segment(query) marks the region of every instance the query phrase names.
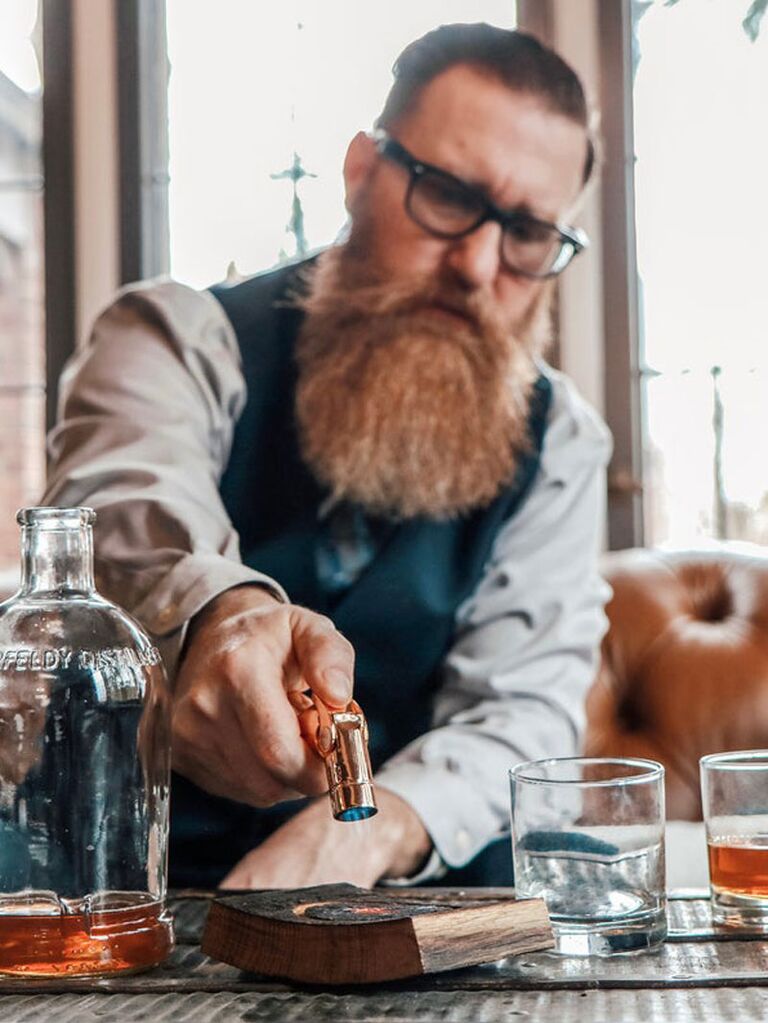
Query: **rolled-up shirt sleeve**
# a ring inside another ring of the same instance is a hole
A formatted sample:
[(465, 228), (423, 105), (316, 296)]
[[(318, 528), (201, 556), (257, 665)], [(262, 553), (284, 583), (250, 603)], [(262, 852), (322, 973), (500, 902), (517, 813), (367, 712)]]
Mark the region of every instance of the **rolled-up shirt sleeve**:
[[(444, 663), (442, 685), (435, 700), (432, 730), (413, 742), (383, 766), (376, 780), (408, 802), (419, 814), (444, 864), (461, 866), (509, 828), (509, 769), (523, 760), (577, 753), (585, 723), (585, 695), (595, 675), (599, 644), (607, 626), (603, 607), (611, 592), (596, 571), (604, 524), (605, 468), (611, 449), (607, 429), (562, 375), (552, 372), (554, 398), (537, 478), (521, 508), (499, 534), (479, 587), (458, 612), (454, 642)], [(440, 861), (433, 857), (430, 868), (437, 869)]]
[(287, 598), (277, 582), (241, 564), (238, 538), (221, 501), (218, 485), (229, 456), (234, 426), (245, 402), (246, 391), (236, 338), (218, 303), (210, 294), (193, 290), (170, 280), (126, 288), (98, 319), (87, 345), (67, 367), (60, 383), (59, 422), (49, 438), (50, 470), (44, 504), (65, 506), (88, 505), (96, 510), (95, 542), (97, 583), (101, 592), (137, 617), (158, 641), (169, 669), (174, 670), (187, 621), (215, 596), (232, 586), (251, 583), (266, 586), (282, 599)]

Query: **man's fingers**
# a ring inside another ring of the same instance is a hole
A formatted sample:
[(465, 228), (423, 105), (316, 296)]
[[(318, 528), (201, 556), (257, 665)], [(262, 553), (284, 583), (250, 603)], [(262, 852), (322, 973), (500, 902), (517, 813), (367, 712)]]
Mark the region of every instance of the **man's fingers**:
[(327, 777), (317, 744), (317, 715), (313, 701), (305, 692), (311, 688), (315, 698), (333, 710), (345, 708), (352, 697), (354, 657), (352, 647), (327, 618), (304, 608), (276, 604), (267, 614), (261, 610), (250, 622), (237, 621), (237, 628), (215, 627), (208, 649), (204, 645), (209, 625), (199, 628), (192, 642), (203, 645), (205, 656), (196, 661), (188, 650), (177, 684), (173, 717), (174, 757), (177, 769), (210, 791), (257, 805), (268, 805), (297, 791), (310, 796), (327, 791)]
[[(309, 743), (310, 747), (322, 756), (328, 750), (321, 748), (318, 742), (320, 723), (320, 719), (316, 705), (307, 693), (296, 691), (289, 691), (287, 696), (297, 715), (301, 735), (305, 742)], [(328, 737), (322, 737), (327, 747)], [(327, 725), (324, 732), (329, 732)]]
[(306, 794), (316, 794), (325, 790), (324, 768), (314, 749), (302, 737), (297, 711), (285, 691), (282, 679), (270, 655), (255, 653), (251, 647), (250, 656), (230, 665), (232, 683), (230, 693), (239, 731), (250, 745), (260, 764), (278, 783)]
[[(199, 742), (190, 742), (186, 735), (186, 722), (176, 728), (174, 738), (174, 769), (211, 794), (260, 807), (270, 806), (282, 801), (301, 798), (304, 794), (295, 783), (289, 786), (277, 778), (262, 763), (230, 708), (225, 708), (217, 719), (217, 729), (212, 733), (203, 725), (208, 741), (200, 745), (200, 726), (191, 721), (190, 736), (196, 736)], [(319, 791), (315, 785), (311, 794)]]
[(317, 739), (318, 735), (319, 721), (318, 713), (314, 705), (310, 702), (310, 706), (304, 709), (299, 713), (298, 717), (301, 734), (303, 739), (308, 742), (313, 751), (318, 751), (318, 744)]
[(312, 690), (329, 706), (340, 709), (345, 707), (352, 698), (354, 663), (354, 651), (349, 641), (338, 632), (331, 621), (323, 616), (301, 609), (296, 609), (292, 631), (294, 652), (303, 678)]
[(287, 694), (289, 701), (298, 715), (300, 715), (305, 711), (315, 707), (309, 695), (305, 692), (298, 690), (289, 690)]

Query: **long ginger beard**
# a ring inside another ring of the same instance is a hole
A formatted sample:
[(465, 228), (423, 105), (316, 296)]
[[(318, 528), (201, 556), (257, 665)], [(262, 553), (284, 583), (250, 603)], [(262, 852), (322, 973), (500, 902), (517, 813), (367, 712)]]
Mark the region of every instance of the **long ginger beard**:
[[(415, 516), (448, 519), (487, 505), (513, 479), (519, 459), (529, 446), (527, 424), (532, 386), (538, 374), (533, 360), (548, 338), (551, 289), (546, 287), (516, 330), (501, 320), (485, 293), (471, 293), (457, 283), (414, 278), (386, 280), (362, 273), (356, 251), (348, 245), (329, 249), (319, 259), (301, 304), (306, 314), (296, 347), (299, 370), (296, 405), (302, 455), (318, 480), (329, 488), (334, 498), (357, 502), (371, 512), (401, 519)], [(435, 303), (460, 315), (435, 312)]]

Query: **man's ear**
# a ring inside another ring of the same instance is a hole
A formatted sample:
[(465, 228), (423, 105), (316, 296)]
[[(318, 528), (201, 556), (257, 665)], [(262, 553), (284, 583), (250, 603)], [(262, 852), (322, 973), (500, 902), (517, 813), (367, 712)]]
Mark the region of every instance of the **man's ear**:
[(375, 141), (366, 132), (360, 131), (354, 137), (349, 145), (344, 162), (343, 171), (345, 186), (345, 204), (348, 212), (352, 212), (358, 194), (370, 176), (376, 161), (377, 154)]

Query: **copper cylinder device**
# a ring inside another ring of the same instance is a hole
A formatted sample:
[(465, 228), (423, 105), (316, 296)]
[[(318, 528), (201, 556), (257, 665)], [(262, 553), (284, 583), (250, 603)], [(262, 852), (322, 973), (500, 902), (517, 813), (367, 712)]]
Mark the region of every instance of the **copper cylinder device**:
[(365, 716), (356, 701), (351, 701), (343, 711), (330, 711), (317, 697), (312, 695), (319, 717), (317, 744), (325, 764), (328, 780), (332, 812), (335, 819), (341, 821), (357, 821), (370, 818), (377, 813), (368, 748), (368, 731)]

